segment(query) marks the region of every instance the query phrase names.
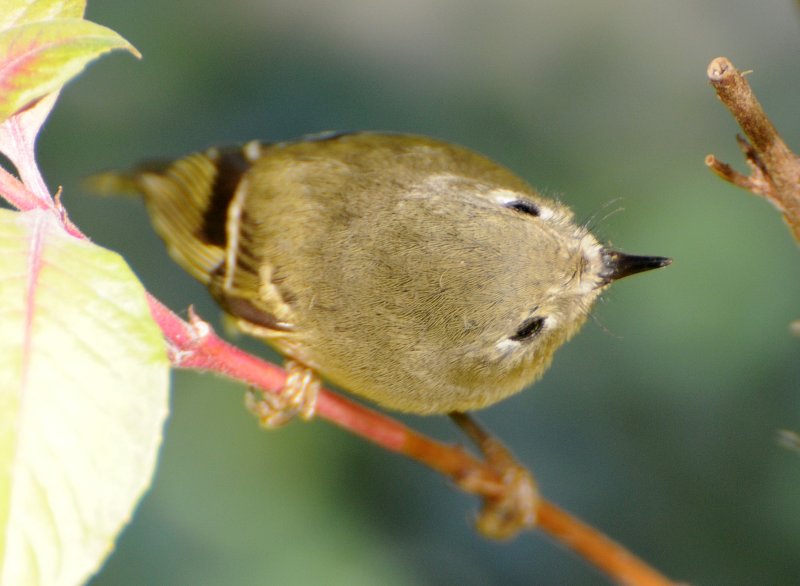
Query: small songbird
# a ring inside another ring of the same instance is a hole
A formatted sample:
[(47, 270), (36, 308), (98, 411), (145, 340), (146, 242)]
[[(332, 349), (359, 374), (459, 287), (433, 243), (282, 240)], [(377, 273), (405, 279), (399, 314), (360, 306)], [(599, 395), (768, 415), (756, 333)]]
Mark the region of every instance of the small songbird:
[(362, 132), (317, 135), (290, 142), (268, 144), (253, 141), (240, 148), (214, 148), (168, 163), (142, 166), (129, 173), (99, 175), (95, 182), (103, 191), (127, 189), (141, 192), (155, 228), (178, 264), (203, 283), (242, 330), (267, 341), (287, 359), (288, 375), (283, 404), (251, 404), (265, 424), (276, 423), (297, 412), (311, 416), (320, 375), (344, 389), (390, 409), (421, 414), (471, 411), (493, 404), (537, 380), (549, 366), (555, 350), (579, 330), (597, 297), (613, 280), (670, 264), (665, 257), (627, 255), (604, 247), (564, 204), (544, 197), (509, 170), (470, 150), (426, 137)]

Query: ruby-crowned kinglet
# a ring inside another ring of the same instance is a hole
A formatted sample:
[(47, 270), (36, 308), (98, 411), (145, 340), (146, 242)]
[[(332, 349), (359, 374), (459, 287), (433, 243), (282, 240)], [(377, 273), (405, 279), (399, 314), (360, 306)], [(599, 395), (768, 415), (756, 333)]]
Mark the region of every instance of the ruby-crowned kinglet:
[(370, 133), (322, 134), (295, 142), (268, 144), (252, 142), (239, 149), (212, 149), (166, 164), (142, 167), (127, 175), (105, 175), (105, 190), (129, 187), (142, 193), (155, 228), (176, 262), (202, 282), (242, 329), (265, 339), (291, 361), (295, 398), (308, 416), (313, 409), (314, 372), (341, 387), (391, 409), (422, 414), (477, 410), (512, 395), (539, 378), (549, 365), (555, 350), (579, 330), (599, 294), (615, 279), (668, 264), (667, 258), (626, 255), (603, 247), (562, 203), (547, 199), (508, 170), (467, 149), (424, 137)]

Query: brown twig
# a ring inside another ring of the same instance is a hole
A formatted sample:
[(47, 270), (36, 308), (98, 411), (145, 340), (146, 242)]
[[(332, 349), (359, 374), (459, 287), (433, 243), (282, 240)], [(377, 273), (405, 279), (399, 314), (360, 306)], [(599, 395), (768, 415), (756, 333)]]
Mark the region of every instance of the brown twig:
[(707, 71), (708, 77), (719, 98), (729, 110), (747, 138), (737, 137), (751, 171), (749, 176), (742, 175), (712, 155), (706, 157), (706, 165), (724, 180), (764, 197), (781, 211), (796, 240), (800, 241), (800, 158), (788, 148), (767, 116), (744, 77), (726, 57), (718, 57), (711, 62)]
[(615, 583), (630, 586), (678, 586), (678, 583), (669, 580), (619, 545), (595, 529), (548, 502), (542, 501), (539, 506), (537, 527), (559, 542), (567, 546), (610, 577)]

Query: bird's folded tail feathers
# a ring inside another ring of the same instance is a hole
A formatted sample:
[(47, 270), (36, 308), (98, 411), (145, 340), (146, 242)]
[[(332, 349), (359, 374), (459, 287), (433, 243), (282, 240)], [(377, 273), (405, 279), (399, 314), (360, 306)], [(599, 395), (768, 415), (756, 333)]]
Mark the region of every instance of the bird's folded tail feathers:
[(204, 153), (196, 153), (172, 162), (156, 161), (143, 164), (129, 171), (108, 171), (89, 177), (85, 182), (87, 189), (100, 195), (122, 194), (140, 194), (143, 198), (156, 231), (164, 241), (172, 257), (186, 270), (201, 282), (208, 284), (215, 270), (225, 261), (225, 240), (220, 231), (224, 234), (226, 221), (224, 209), (218, 210), (214, 199), (219, 197), (220, 165), (220, 152), (214, 149)]

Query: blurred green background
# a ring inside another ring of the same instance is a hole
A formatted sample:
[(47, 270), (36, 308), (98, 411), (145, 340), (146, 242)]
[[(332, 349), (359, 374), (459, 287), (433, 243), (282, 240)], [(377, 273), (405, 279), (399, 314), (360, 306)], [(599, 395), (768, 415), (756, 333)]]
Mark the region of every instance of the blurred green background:
[[(509, 166), (549, 195), (561, 196), (585, 220), (595, 216), (598, 234), (626, 252), (674, 256), (673, 267), (614, 285), (581, 335), (558, 353), (554, 365), (537, 387), (479, 414), (535, 472), (545, 496), (613, 536), (669, 575), (694, 584), (796, 584), (800, 571), (800, 455), (776, 445), (777, 429), (800, 429), (800, 340), (789, 335), (788, 324), (800, 316), (800, 252), (771, 206), (716, 179), (702, 164), (708, 152), (744, 168), (734, 138), (737, 128), (705, 80), (706, 65), (720, 53), (751, 73), (749, 79), (787, 142), (800, 149), (800, 10), (790, 1), (643, 1), (313, 0), (94, 1), (90, 2), (87, 17), (120, 32), (144, 54), (141, 63), (121, 54), (104, 59), (66, 89), (38, 145), (48, 183), (63, 186), (70, 217), (98, 242), (123, 253), (151, 291), (177, 311), (191, 305), (218, 324), (218, 311), (203, 289), (169, 261), (137, 200), (91, 198), (80, 189), (79, 177), (153, 156), (176, 156), (217, 143), (280, 139), (328, 129), (380, 129), (428, 134), (471, 147)], [(242, 387), (213, 377), (178, 371), (157, 478), (93, 585), (604, 584), (606, 580), (580, 560), (535, 532), (501, 545), (477, 537), (469, 522), (477, 504), (422, 467), (382, 451), (320, 421), (263, 433), (242, 407)], [(461, 441), (446, 418), (406, 418), (410, 423), (448, 441)], [(269, 355), (261, 345), (241, 338), (246, 348)]]

